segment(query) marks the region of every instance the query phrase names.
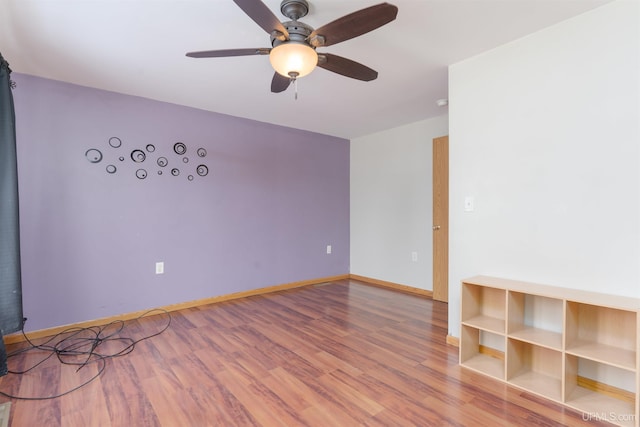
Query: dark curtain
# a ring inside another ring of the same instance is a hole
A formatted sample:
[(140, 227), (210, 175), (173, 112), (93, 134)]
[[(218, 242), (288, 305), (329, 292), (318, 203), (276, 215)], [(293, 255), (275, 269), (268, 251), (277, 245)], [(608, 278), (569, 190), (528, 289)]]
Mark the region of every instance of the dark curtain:
[(9, 66), (0, 53), (0, 375), (6, 374), (7, 367), (5, 346), (2, 340), (3, 334), (19, 331), (22, 327), (23, 320), (20, 257), (19, 236), (18, 184), (17, 171), (15, 116)]

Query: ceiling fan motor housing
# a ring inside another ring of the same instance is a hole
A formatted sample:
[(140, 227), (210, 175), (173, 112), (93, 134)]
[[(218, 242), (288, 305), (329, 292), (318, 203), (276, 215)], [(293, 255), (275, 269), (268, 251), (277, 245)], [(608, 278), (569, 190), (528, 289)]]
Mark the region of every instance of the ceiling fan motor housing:
[(314, 28), (302, 22), (298, 21), (289, 21), (282, 23), (289, 33), (289, 40), (283, 40), (275, 35), (271, 34), (271, 43), (273, 48), (279, 45), (290, 41), (310, 45), (306, 40), (310, 34), (314, 31)]

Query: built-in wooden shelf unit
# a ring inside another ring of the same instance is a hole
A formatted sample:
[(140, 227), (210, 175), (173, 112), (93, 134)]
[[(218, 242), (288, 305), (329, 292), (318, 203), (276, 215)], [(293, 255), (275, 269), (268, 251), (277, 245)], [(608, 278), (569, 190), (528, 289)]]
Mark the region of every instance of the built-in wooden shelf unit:
[(582, 291), (485, 276), (476, 276), (462, 281), (461, 310), (460, 362), (463, 367), (471, 369), (527, 391), (581, 411), (591, 418), (605, 420), (621, 426), (640, 427), (640, 299)]

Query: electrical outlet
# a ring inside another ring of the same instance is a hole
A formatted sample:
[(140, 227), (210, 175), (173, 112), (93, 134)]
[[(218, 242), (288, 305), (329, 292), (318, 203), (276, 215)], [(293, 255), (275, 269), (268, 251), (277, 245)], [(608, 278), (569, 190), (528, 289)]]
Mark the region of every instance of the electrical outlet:
[(164, 262), (160, 261), (162, 262), (156, 262), (155, 266), (155, 270), (156, 274), (164, 274)]
[(413, 262), (417, 262), (418, 260), (418, 253), (417, 251), (413, 251), (411, 254), (411, 257)]
[(329, 254), (333, 253), (332, 252), (332, 247), (331, 245), (327, 245), (326, 249), (326, 253)]

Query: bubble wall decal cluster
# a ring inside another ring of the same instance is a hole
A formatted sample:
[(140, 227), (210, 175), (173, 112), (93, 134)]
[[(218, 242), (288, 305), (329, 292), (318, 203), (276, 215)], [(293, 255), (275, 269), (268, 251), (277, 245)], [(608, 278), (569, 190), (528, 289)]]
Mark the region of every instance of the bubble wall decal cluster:
[[(185, 178), (189, 181), (193, 181), (196, 177), (204, 177), (208, 175), (210, 169), (203, 162), (207, 155), (206, 149), (201, 147), (191, 151), (184, 142), (169, 143), (166, 148), (152, 144), (145, 144), (143, 148), (137, 147), (126, 148), (126, 143), (119, 137), (113, 136), (108, 139), (104, 152), (98, 148), (90, 148), (85, 151), (85, 156), (88, 161), (93, 164), (107, 163), (105, 169), (108, 174), (127, 173), (129, 169), (138, 180), (144, 180), (152, 176), (163, 176), (165, 170), (169, 171), (169, 176)], [(190, 162), (189, 152), (196, 156), (194, 162)], [(121, 162), (121, 166), (115, 167), (117, 162)], [(149, 172), (155, 170), (155, 174)]]

